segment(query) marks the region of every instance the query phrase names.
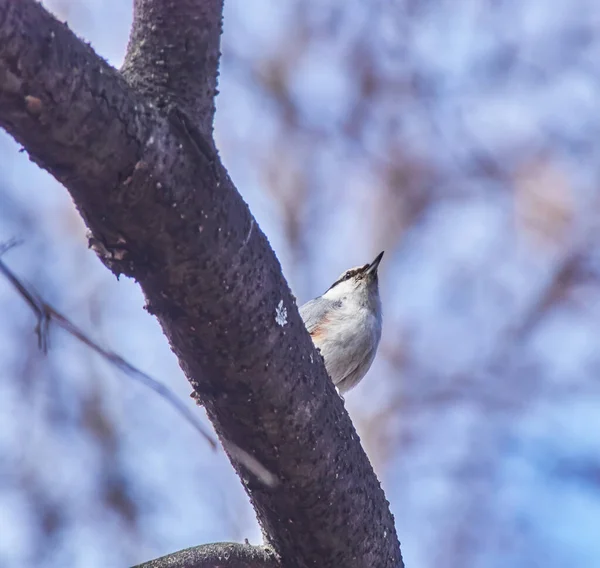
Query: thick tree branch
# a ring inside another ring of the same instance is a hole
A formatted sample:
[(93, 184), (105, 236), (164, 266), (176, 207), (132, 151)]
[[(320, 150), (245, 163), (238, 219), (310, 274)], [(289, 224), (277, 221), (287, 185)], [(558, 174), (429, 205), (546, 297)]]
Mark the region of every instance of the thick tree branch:
[(134, 21), (122, 71), (126, 79), (140, 91), (146, 93), (162, 107), (177, 106), (191, 117), (205, 136), (210, 140), (215, 109), (214, 98), (216, 93), (223, 0), (134, 0)]
[(176, 552), (139, 565), (133, 568), (283, 568), (273, 551), (268, 548), (234, 543), (215, 543), (194, 547)]
[(0, 124), (27, 149), (32, 159), (66, 186), (94, 236), (92, 242), (102, 260), (116, 274), (124, 273), (138, 280), (147, 299), (147, 309), (156, 315), (193, 388), (202, 401), (219, 436), (247, 451), (276, 475), (280, 482), (275, 488), (264, 486), (230, 456), (249, 494), (268, 543), (287, 567), (396, 568), (403, 565), (392, 517), (384, 495), (345, 410), (304, 327), (275, 255), (200, 128), (186, 118), (187, 113), (171, 108), (166, 117), (144, 90), (141, 94), (33, 0), (0, 0)]
[[(91, 48), (76, 38), (65, 25), (57, 21), (40, 6), (30, 0), (23, 2), (1, 0), (0, 5), (0, 124), (26, 147), (32, 159), (43, 155), (44, 163), (39, 165), (50, 171), (66, 185), (87, 186), (89, 195), (97, 193), (96, 203), (103, 208), (103, 187), (118, 186), (121, 177), (135, 164), (141, 151), (141, 143), (147, 139), (149, 130), (136, 109), (141, 108), (141, 99), (129, 87), (120, 74), (95, 54)], [(102, 136), (97, 131), (101, 123)]]

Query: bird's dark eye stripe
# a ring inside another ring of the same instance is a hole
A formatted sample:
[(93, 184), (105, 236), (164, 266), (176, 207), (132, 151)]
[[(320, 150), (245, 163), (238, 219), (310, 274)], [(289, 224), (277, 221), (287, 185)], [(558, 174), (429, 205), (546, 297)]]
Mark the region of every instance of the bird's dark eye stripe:
[(347, 280), (351, 278), (353, 274), (352, 274), (349, 272), (347, 272), (340, 278), (332, 284), (328, 290), (332, 289), (334, 287), (340, 283)]
[(345, 279), (348, 279), (360, 273), (365, 269), (363, 268), (355, 268), (357, 269), (348, 270), (345, 276)]
[(334, 287), (346, 279), (345, 278), (344, 276), (343, 278), (341, 278), (336, 281), (330, 286), (328, 290), (330, 290)]
[(342, 275), (339, 279), (332, 284), (328, 290), (332, 289), (334, 287), (340, 283), (346, 281), (355, 276), (363, 272), (367, 269), (369, 265), (368, 264), (359, 268), (349, 270)]

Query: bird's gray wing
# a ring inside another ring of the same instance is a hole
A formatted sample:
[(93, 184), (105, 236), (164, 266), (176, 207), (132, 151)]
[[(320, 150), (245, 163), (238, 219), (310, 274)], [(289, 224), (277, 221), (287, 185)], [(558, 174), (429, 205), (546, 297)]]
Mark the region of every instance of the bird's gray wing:
[(364, 354), (357, 357), (358, 361), (351, 367), (347, 370), (336, 384), (340, 393), (346, 392), (358, 384), (366, 374), (370, 367), (375, 356), (376, 349), (368, 347)]
[(316, 332), (325, 319), (325, 316), (332, 310), (334, 310), (339, 307), (339, 301), (336, 301), (318, 297), (306, 303), (299, 308), (300, 314), (309, 333), (312, 334)]

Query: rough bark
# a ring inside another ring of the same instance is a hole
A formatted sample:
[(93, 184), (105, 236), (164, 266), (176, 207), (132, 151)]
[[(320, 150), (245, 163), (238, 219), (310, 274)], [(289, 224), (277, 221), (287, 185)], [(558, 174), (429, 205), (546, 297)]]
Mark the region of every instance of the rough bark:
[[(59, 180), (70, 193), (91, 232), (94, 248), (111, 271), (137, 279), (147, 299), (147, 310), (156, 315), (192, 387), (206, 409), (219, 437), (240, 446), (278, 477), (277, 487), (267, 487), (230, 456), (253, 504), (266, 541), (285, 567), (396, 568), (403, 565), (393, 519), (384, 495), (349, 418), (300, 319), (295, 302), (272, 249), (221, 164), (210, 135), (214, 106), (221, 0), (167, 2), (163, 0), (138, 0), (124, 74), (115, 70), (33, 0), (0, 0), (0, 124), (27, 150), (32, 160)], [(154, 82), (152, 68), (160, 59), (169, 70)], [(204, 32), (189, 31), (194, 11)], [(187, 39), (177, 44), (177, 34)]]
[(195, 0), (134, 0), (134, 21), (122, 71), (132, 86), (145, 93), (163, 107), (176, 106), (189, 115), (203, 134), (208, 137), (212, 135), (212, 131), (217, 83), (223, 0), (214, 0), (202, 2)]
[(133, 568), (281, 568), (280, 562), (272, 551), (264, 547), (233, 543), (215, 543), (189, 548), (139, 565)]

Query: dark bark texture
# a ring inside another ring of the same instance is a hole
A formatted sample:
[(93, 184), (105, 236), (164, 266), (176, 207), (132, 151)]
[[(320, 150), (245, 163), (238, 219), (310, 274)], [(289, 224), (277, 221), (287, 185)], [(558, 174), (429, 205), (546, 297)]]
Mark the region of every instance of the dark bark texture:
[[(205, 408), (221, 440), (235, 444), (254, 457), (280, 480), (274, 488), (264, 484), (230, 455), (256, 511), (267, 545), (283, 567), (397, 568), (404, 566), (389, 506), (349, 418), (300, 319), (295, 302), (268, 241), (232, 183), (215, 150), (212, 134), (222, 8), (221, 0), (136, 0), (134, 24), (123, 71), (116, 71), (34, 0), (0, 0), (0, 124), (27, 150), (32, 160), (59, 180), (69, 192), (92, 234), (90, 241), (103, 262), (115, 273), (134, 277), (146, 295), (148, 311), (156, 315), (192, 387)], [(167, 566), (209, 566), (201, 562), (177, 565), (175, 555)]]
[(281, 568), (281, 564), (275, 554), (267, 548), (235, 543), (215, 543), (189, 548), (139, 565), (133, 568)]

